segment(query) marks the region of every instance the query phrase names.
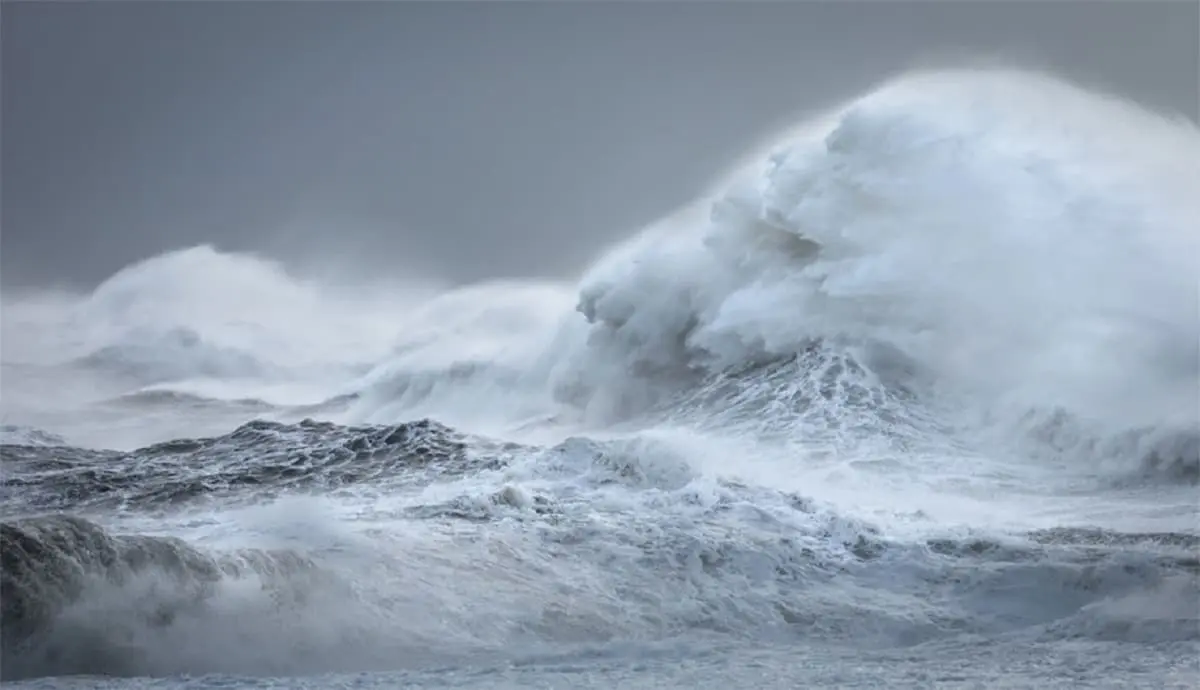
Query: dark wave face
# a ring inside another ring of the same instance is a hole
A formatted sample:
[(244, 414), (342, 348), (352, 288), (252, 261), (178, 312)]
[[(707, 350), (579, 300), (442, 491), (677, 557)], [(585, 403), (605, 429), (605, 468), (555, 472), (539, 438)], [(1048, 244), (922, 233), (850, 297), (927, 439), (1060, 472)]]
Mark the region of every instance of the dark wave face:
[[(428, 420), (388, 427), (343, 427), (311, 420), (292, 425), (255, 420), (225, 436), (206, 439), (179, 439), (127, 453), (60, 447), (0, 446), (0, 460), (5, 466), (4, 497), (9, 505), (24, 510), (97, 510), (117, 508), (155, 510), (198, 500), (222, 498), (260, 500), (275, 493), (298, 490), (329, 490), (362, 483), (382, 486), (402, 480), (419, 483), (436, 480), (440, 474), (479, 469), (482, 463), (467, 458), (464, 436)], [(436, 471), (428, 471), (436, 459)]]
[(4, 679), (81, 674), (140, 675), (156, 672), (157, 661), (150, 657), (153, 636), (168, 633), (183, 620), (205, 616), (221, 585), (247, 580), (280, 605), (303, 600), (305, 592), (321, 580), (317, 565), (300, 555), (286, 551), (245, 550), (213, 556), (199, 551), (176, 538), (110, 534), (96, 524), (80, 518), (60, 515), (0, 522), (0, 546), (3, 550), (3, 615), (2, 658)]
[(111, 533), (95, 522), (58, 512), (65, 510), (97, 515), (115, 511), (154, 515), (220, 501), (225, 505), (260, 503), (278, 495), (335, 490), (364, 483), (382, 489), (390, 483), (426, 483), (495, 463), (468, 458), (463, 435), (428, 420), (390, 427), (346, 427), (309, 421), (293, 425), (252, 421), (224, 437), (167, 442), (128, 453), (88, 450), (62, 445), (0, 445), (6, 520), (0, 524), (0, 547), (3, 553), (3, 678), (92, 673), (111, 675), (153, 673), (156, 662), (146, 657), (146, 637), (170, 630), (177, 620), (217, 615), (208, 607), (230, 583), (252, 580), (277, 606), (298, 604), (322, 572), (310, 557), (288, 550), (241, 549), (219, 553), (207, 553), (176, 538)]

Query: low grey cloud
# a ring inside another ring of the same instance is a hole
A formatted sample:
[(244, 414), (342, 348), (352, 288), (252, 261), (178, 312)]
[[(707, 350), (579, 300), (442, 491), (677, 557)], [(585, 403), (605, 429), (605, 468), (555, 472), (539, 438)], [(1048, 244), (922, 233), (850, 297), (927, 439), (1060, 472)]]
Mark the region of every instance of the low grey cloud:
[(687, 201), (764, 132), (808, 111), (847, 97), (908, 66), (986, 59), (1045, 68), (1196, 120), (1199, 7), (1194, 3), (194, 3), (4, 3), (2, 23), (3, 113), (2, 279), (5, 285), (94, 284), (131, 261), (197, 242), (294, 258), (328, 253), (363, 262), (364, 271), (419, 270), (457, 281), (516, 275), (559, 276), (574, 273), (601, 247)]

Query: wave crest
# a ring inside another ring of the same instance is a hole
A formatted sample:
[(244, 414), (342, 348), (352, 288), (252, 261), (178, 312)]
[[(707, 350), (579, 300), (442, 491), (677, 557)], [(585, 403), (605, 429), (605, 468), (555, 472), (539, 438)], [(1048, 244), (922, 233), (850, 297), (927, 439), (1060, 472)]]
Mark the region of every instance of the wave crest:
[(1200, 182), (1200, 138), (1196, 129), (1048, 79), (1007, 72), (946, 72), (904, 78), (844, 107), (824, 128), (815, 124), (775, 150), (765, 163), (745, 170), (713, 204), (707, 220), (683, 219), (654, 228), (599, 263), (581, 284), (579, 308), (590, 325), (587, 343), (563, 379), (586, 402), (620, 400), (599, 406), (615, 417), (637, 415), (673, 383), (694, 383), (702, 375), (795, 356), (818, 342), (881, 352), (908, 372), (927, 404), (940, 406), (958, 426), (987, 418), (1010, 431), (1033, 408), (1054, 408), (1120, 434), (1139, 427), (1165, 427), (1187, 434), (1200, 428), (1200, 356), (1200, 302), (1194, 278), (1200, 270), (1199, 206), (1182, 181)]

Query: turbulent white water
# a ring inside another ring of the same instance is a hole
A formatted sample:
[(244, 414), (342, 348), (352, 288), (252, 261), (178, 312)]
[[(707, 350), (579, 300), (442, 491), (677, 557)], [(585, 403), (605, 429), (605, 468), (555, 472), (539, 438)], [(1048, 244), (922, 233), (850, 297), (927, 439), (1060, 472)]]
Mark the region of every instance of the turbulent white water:
[[(2, 347), (7, 519), (66, 508), (114, 533), (178, 537), (218, 564), (247, 549), (282, 549), (327, 578), (289, 584), (285, 603), (258, 566), (225, 571), (204, 608), (174, 613), (166, 625), (139, 624), (149, 593), (133, 580), (78, 596), (59, 618), (68, 650), (100, 620), (121, 627), (122, 643), (75, 653), (77, 670), (153, 675), (187, 673), (289, 674), (495, 663), (573, 648), (613, 662), (640, 645), (669, 645), (671, 664), (734, 640), (804, 652), (836, 666), (848, 650), (926, 649), (931, 661), (963, 653), (957, 645), (1092, 643), (1096, 658), (1135, 658), (1161, 686), (1193, 663), (1200, 638), (1196, 551), (1200, 429), (1200, 135), (1194, 126), (1036, 74), (952, 71), (906, 75), (799, 128), (722, 183), (714, 198), (660, 222), (603, 256), (576, 285), (507, 281), (443, 291), (380, 284), (354, 287), (298, 278), (268, 260), (195, 246), (129, 266), (89, 294), (4, 295)], [(460, 444), (463, 453), (398, 473), (387, 453), (413, 450), (368, 429), (428, 418), (449, 426), (403, 433)], [(54, 481), (90, 481), (39, 456), (70, 444), (75, 468), (103, 462), (139, 478), (50, 500)], [(212, 445), (135, 450), (156, 442), (221, 435)], [(224, 436), (252, 418), (281, 423)], [(23, 674), (70, 672), (48, 660)], [(469, 686), (459, 677), (413, 682)], [(322, 462), (358, 453), (347, 468)]]

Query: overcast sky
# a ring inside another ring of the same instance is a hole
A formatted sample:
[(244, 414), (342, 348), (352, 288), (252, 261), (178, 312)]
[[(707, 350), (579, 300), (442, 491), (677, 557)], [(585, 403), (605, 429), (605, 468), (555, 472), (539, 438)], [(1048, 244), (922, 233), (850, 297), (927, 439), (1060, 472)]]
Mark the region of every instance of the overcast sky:
[(2, 11), (2, 283), (92, 285), (131, 261), (199, 242), (298, 257), (323, 251), (360, 258), (372, 272), (413, 264), (454, 281), (503, 276), (572, 274), (603, 246), (694, 197), (760, 134), (802, 112), (853, 94), (907, 65), (982, 55), (1046, 67), (1197, 119), (1200, 13), (1196, 2), (1004, 2), (992, 3), (595, 3), (5, 2)]

